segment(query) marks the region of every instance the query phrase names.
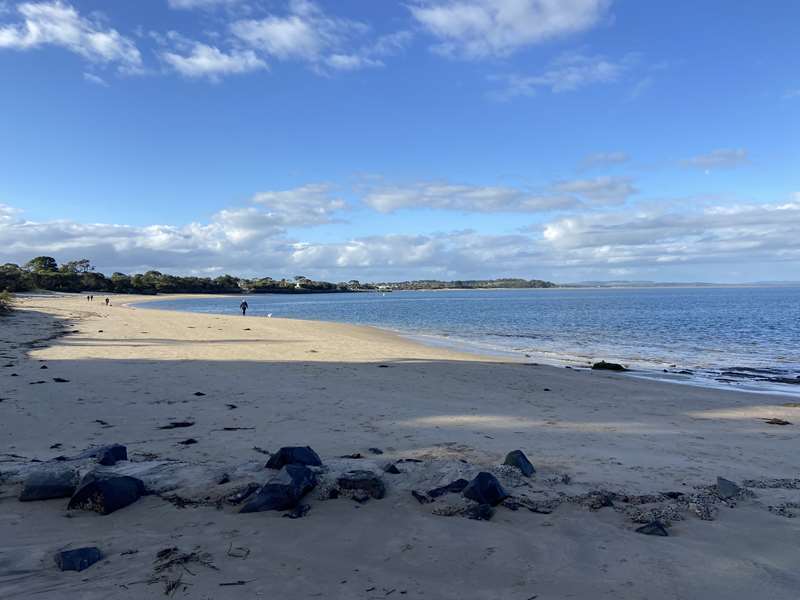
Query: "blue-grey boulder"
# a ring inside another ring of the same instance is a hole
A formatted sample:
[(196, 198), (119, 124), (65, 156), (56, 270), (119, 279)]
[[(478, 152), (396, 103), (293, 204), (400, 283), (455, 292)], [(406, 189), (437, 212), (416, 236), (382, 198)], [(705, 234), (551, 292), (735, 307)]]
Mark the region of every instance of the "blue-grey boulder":
[(741, 488), (736, 483), (721, 477), (717, 477), (717, 494), (723, 499), (728, 499), (733, 498), (740, 494)]
[(502, 486), (495, 476), (487, 472), (480, 472), (466, 487), (463, 492), (463, 496), (480, 504), (487, 504), (491, 506), (495, 506), (510, 496)]
[(50, 468), (33, 471), (26, 479), (19, 497), (19, 501), (35, 501), (59, 498), (64, 498), (72, 496), (78, 485), (78, 474), (74, 469), (66, 468)]
[(287, 465), (320, 466), (322, 465), (321, 459), (313, 449), (308, 446), (303, 447), (283, 447), (270, 457), (266, 465), (267, 468), (278, 470)]
[(308, 467), (301, 465), (285, 465), (277, 475), (270, 479), (252, 499), (241, 508), (240, 513), (248, 513), (275, 510), (288, 510), (296, 507), (302, 497), (316, 486), (317, 482), (315, 474)]
[(86, 547), (77, 549), (60, 551), (53, 556), (56, 564), (61, 571), (82, 571), (86, 569), (103, 558), (101, 551), (95, 547)]
[(518, 468), (525, 477), (531, 477), (535, 472), (535, 468), (524, 453), (522, 450), (515, 450), (508, 453), (504, 461), (504, 465), (512, 466)]
[(102, 474), (93, 472), (86, 475), (81, 482), (77, 490), (70, 500), (68, 508), (94, 511), (104, 515), (110, 514), (135, 502), (145, 493), (145, 487), (142, 481), (134, 477), (109, 474)]

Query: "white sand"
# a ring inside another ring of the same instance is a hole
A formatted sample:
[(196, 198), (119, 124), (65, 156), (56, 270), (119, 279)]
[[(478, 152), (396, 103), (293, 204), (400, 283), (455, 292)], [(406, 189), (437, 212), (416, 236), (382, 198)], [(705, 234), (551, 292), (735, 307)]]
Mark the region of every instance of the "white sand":
[[(184, 598), (348, 598), (459, 599), (661, 598), (796, 599), (800, 596), (800, 521), (771, 513), (768, 505), (800, 501), (800, 489), (759, 489), (733, 507), (720, 505), (715, 521), (704, 521), (689, 513), (671, 526), (669, 538), (638, 535), (622, 504), (593, 511), (578, 503), (563, 503), (549, 516), (499, 507), (490, 523), (432, 514), (432, 510), (460, 503), (456, 496), (422, 506), (409, 494), (499, 465), (508, 450), (523, 449), (539, 471), (528, 487), (507, 479), (513, 493), (551, 499), (602, 489), (628, 494), (691, 491), (714, 483), (718, 475), (734, 480), (800, 477), (800, 410), (785, 397), (714, 390), (643, 380), (617, 374), (525, 365), (422, 346), (373, 328), (292, 320), (198, 315), (124, 307), (131, 297), (116, 297), (111, 308), (76, 297), (26, 298), (14, 316), (0, 320), (0, 368), (0, 410), (0, 598), (153, 598), (164, 596), (164, 582), (152, 571), (155, 553), (168, 547), (207, 552), (218, 570), (189, 563), (174, 596)], [(149, 485), (190, 500), (217, 499), (246, 481), (264, 482), (270, 474), (255, 446), (273, 451), (284, 445), (311, 445), (332, 469), (376, 467), (399, 457), (418, 457), (427, 462), (400, 465), (403, 475), (386, 475), (387, 497), (360, 505), (347, 498), (323, 502), (312, 492), (308, 517), (294, 521), (278, 513), (237, 514), (235, 507), (194, 506), (182, 509), (154, 494), (109, 516), (66, 510), (66, 499), (20, 504), (18, 481), (35, 460), (75, 454), (91, 445), (114, 442), (126, 444), (132, 461), (118, 469), (141, 475)], [(56, 549), (97, 544), (107, 559), (80, 573), (59, 573), (51, 559)], [(187, 429), (157, 430), (174, 419), (196, 422)], [(772, 416), (794, 422), (784, 427), (763, 423)], [(235, 481), (223, 487), (214, 483), (224, 471)], [(362, 461), (336, 459), (354, 451), (366, 456)], [(177, 444), (190, 436), (199, 442), (188, 447)], [(368, 447), (380, 447), (386, 454), (371, 456)], [(66, 322), (69, 335), (53, 338)], [(242, 580), (243, 586), (218, 585)]]

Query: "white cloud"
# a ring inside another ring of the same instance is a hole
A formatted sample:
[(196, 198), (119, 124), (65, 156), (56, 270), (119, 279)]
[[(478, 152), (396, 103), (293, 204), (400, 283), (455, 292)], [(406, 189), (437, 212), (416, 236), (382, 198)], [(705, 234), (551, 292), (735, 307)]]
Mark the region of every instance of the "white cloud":
[(432, 182), (424, 182), (411, 185), (382, 187), (368, 190), (362, 201), (379, 212), (388, 213), (403, 209), (414, 208), (426, 208), (470, 212), (514, 212), (529, 213), (551, 211), (573, 207), (577, 204), (576, 200), (568, 195), (546, 194), (540, 195), (528, 193), (514, 188), (491, 186), (474, 186)]
[(95, 74), (87, 72), (84, 72), (83, 75), (84, 80), (90, 83), (104, 87), (108, 87), (108, 83), (101, 77)]
[(212, 80), (218, 80), (220, 76), (246, 73), (267, 68), (266, 63), (256, 56), (252, 50), (235, 50), (229, 53), (222, 52), (216, 47), (196, 42), (191, 45), (191, 49), (185, 54), (169, 51), (162, 52), (161, 57), (178, 72), (185, 76), (197, 78), (206, 77)]
[(630, 160), (630, 156), (624, 152), (602, 152), (598, 153), (594, 153), (587, 156), (581, 161), (581, 169), (586, 170), (594, 168), (618, 165), (626, 163)]
[(168, 4), (170, 8), (179, 9), (213, 8), (223, 6), (232, 6), (241, 2), (241, 0), (168, 0)]
[(575, 194), (590, 202), (605, 204), (623, 203), (632, 195), (638, 192), (630, 178), (624, 177), (603, 176), (590, 179), (583, 179), (562, 181), (555, 184), (554, 189), (562, 193)]
[(589, 213), (560, 218), (512, 235), (488, 235), (469, 230), (409, 235), (399, 234), (362, 237), (323, 243), (288, 238), (287, 227), (304, 227), (333, 221), (342, 206), (323, 184), (264, 194), (248, 207), (220, 211), (207, 224), (193, 223), (182, 226), (154, 225), (145, 227), (53, 221), (40, 222), (26, 221), (18, 210), (0, 204), (0, 239), (4, 259), (20, 263), (40, 254), (52, 255), (60, 261), (83, 257), (91, 258), (105, 272), (155, 269), (178, 273), (226, 271), (243, 275), (285, 275), (302, 268), (307, 275), (335, 280), (350, 279), (467, 278), (511, 275), (571, 280), (589, 275), (600, 278), (647, 273), (663, 279), (665, 273), (705, 272), (705, 280), (714, 280), (726, 265), (760, 265), (749, 279), (761, 279), (768, 267), (778, 276), (796, 272), (800, 254), (800, 195), (785, 203), (710, 206), (699, 210), (688, 203)]
[(64, 48), (94, 63), (115, 64), (121, 72), (138, 72), (142, 65), (141, 54), (134, 43), (114, 29), (104, 27), (100, 22), (81, 16), (70, 4), (59, 0), (48, 2), (27, 2), (17, 5), (17, 11), (22, 18), (22, 22), (0, 25), (0, 48), (27, 50), (46, 45), (52, 45)]
[(507, 55), (522, 47), (543, 42), (559, 36), (576, 33), (592, 28), (603, 18), (611, 0), (439, 0), (418, 3), (410, 7), (413, 17), (426, 29), (442, 41), (434, 49), (443, 54), (473, 58)]
[(800, 225), (800, 201), (779, 204), (759, 204), (709, 207), (699, 211), (654, 209), (615, 213), (592, 214), (561, 219), (543, 226), (543, 245), (549, 249), (551, 258), (569, 264), (587, 266), (617, 265), (654, 266), (676, 263), (690, 263), (710, 265), (728, 262), (755, 262), (796, 261), (800, 256), (800, 238), (796, 234)]
[(366, 32), (369, 27), (359, 22), (327, 16), (315, 3), (306, 0), (290, 0), (288, 14), (284, 16), (270, 15), (261, 19), (251, 19), (235, 21), (230, 26), (230, 30), (237, 39), (253, 48), (281, 60), (296, 59), (312, 62), (322, 61), (326, 53), (333, 52), (342, 47), (351, 36)]
[(490, 77), (490, 80), (502, 82), (502, 87), (491, 94), (498, 100), (507, 100), (522, 96), (535, 96), (540, 89), (548, 89), (553, 93), (571, 92), (590, 85), (613, 83), (619, 81), (623, 74), (635, 65), (638, 60), (638, 55), (630, 54), (615, 62), (602, 56), (588, 56), (573, 53), (561, 56), (550, 64), (547, 70), (537, 75), (508, 74)]
[(749, 163), (748, 152), (744, 149), (718, 149), (706, 154), (698, 155), (681, 162), (685, 166), (706, 170), (717, 169), (730, 169)]

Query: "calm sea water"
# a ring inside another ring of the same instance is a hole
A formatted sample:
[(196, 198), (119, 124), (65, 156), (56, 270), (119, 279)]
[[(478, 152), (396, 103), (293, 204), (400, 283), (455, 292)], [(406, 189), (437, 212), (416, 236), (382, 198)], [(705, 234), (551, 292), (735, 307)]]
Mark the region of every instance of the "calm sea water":
[[(800, 288), (776, 287), (727, 288), (567, 289), (413, 292), (307, 295), (302, 296), (262, 295), (246, 297), (253, 317), (273, 316), (371, 325), (389, 329), (432, 343), (452, 345), (481, 352), (508, 353), (539, 362), (584, 366), (601, 359), (627, 364), (640, 375), (657, 376), (691, 383), (788, 393), (800, 396), (800, 385), (780, 382), (781, 378), (795, 379), (800, 376)], [(141, 306), (206, 313), (237, 314), (239, 298), (194, 298), (148, 303)]]

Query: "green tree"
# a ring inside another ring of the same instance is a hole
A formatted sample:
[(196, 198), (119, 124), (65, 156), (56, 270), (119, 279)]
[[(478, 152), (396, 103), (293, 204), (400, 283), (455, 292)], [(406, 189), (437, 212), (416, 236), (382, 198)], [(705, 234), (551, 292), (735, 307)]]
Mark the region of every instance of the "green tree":
[(54, 258), (46, 256), (40, 256), (30, 260), (25, 266), (26, 269), (32, 272), (40, 273), (55, 272), (58, 270), (58, 264)]

